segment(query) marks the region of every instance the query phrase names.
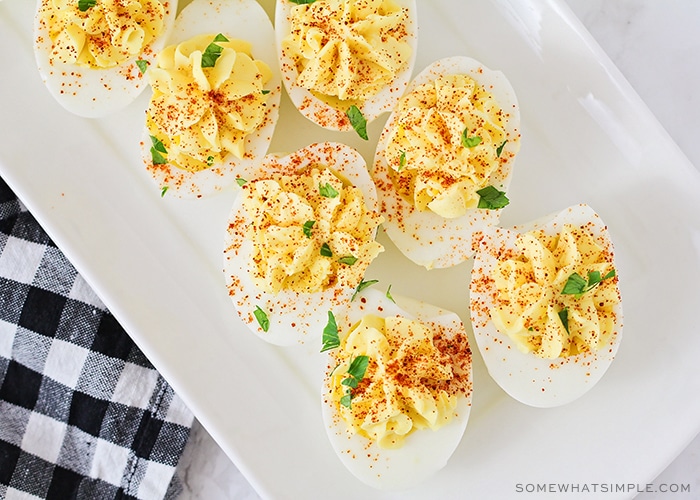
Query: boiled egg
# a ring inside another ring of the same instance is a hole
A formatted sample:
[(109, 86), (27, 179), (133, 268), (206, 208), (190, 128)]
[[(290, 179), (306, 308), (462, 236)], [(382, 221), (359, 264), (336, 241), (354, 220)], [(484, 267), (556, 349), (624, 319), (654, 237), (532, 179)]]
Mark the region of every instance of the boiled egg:
[(344, 306), (351, 298), (369, 264), (383, 248), (374, 239), (378, 224), (383, 220), (378, 210), (376, 192), (362, 156), (349, 146), (337, 143), (315, 143), (285, 156), (268, 155), (260, 164), (247, 164), (239, 180), (242, 187), (234, 202), (228, 221), (224, 249), (224, 272), (229, 294), (242, 321), (255, 333), (268, 342), (279, 345), (302, 344), (321, 335), (329, 310)]
[(125, 107), (137, 98), (147, 85), (144, 73), (154, 62), (155, 55), (164, 45), (175, 20), (177, 0), (131, 0), (127, 2), (112, 0), (38, 0), (34, 24), (34, 52), (39, 72), (50, 94), (68, 111), (83, 117), (97, 117), (104, 116)]
[(623, 314), (612, 244), (607, 227), (597, 213), (586, 204), (570, 207), (553, 216), (531, 224), (512, 228), (490, 227), (475, 236), (475, 254), (470, 286), (470, 302), (471, 318), (477, 344), (490, 375), (505, 392), (522, 403), (537, 407), (552, 407), (566, 404), (582, 396), (600, 380), (614, 359), (622, 337)]
[(322, 397), (322, 415), (330, 443), (341, 461), (354, 476), (371, 487), (386, 490), (399, 490), (413, 487), (429, 478), (446, 465), (462, 438), (470, 415), (472, 388), (471, 350), (463, 324), (457, 315), (434, 306), (398, 296), (394, 298), (373, 286), (361, 291), (346, 309), (333, 316), (335, 324), (327, 328), (337, 331), (337, 343), (327, 346), (331, 331), (324, 332), (324, 348), (329, 347)]
[(153, 91), (146, 114), (146, 124), (141, 145), (143, 161), (161, 193), (165, 196), (197, 198), (213, 194), (233, 185), (241, 164), (259, 161), (267, 152), (278, 119), (281, 85), (274, 43), (274, 30), (267, 14), (255, 0), (193, 0), (178, 15), (168, 47), (160, 52), (153, 66), (147, 73)]
[(393, 108), (410, 79), (415, 61), (417, 42), (416, 0), (317, 0), (313, 2), (295, 2), (288, 0), (278, 0), (276, 4), (275, 23), (276, 38), (283, 81), (292, 102), (305, 117), (324, 128), (343, 131), (360, 128)]
[(498, 224), (502, 207), (508, 204), (507, 192), (515, 157), (520, 147), (519, 110), (515, 92), (503, 73), (489, 69), (476, 60), (465, 57), (452, 57), (439, 60), (430, 65), (413, 80), (386, 123), (377, 145), (372, 173), (387, 220), (385, 226), (387, 234), (401, 252), (412, 261), (429, 269), (450, 267), (472, 257), (471, 238), (474, 232)]

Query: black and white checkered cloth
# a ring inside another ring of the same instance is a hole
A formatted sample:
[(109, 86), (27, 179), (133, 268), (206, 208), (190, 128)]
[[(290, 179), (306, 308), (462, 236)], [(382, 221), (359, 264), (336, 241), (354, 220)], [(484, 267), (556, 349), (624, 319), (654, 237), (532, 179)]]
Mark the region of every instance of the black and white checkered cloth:
[(186, 443), (193, 420), (192, 414), (136, 346), (81, 277), (4, 182), (0, 178), (0, 499), (150, 499), (173, 498), (181, 489), (175, 474), (175, 467)]

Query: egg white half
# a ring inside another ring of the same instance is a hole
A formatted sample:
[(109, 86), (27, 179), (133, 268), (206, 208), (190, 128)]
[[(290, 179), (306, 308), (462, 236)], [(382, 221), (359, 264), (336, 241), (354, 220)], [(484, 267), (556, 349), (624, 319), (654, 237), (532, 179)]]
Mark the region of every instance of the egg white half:
[[(387, 121), (377, 144), (372, 173), (387, 221), (384, 226), (389, 237), (403, 254), (412, 261), (429, 269), (451, 267), (472, 257), (471, 241), (473, 233), (498, 224), (502, 210), (472, 209), (461, 217), (449, 219), (440, 216), (429, 210), (419, 211), (395, 190), (388, 172), (389, 167), (385, 154), (387, 144), (399, 118), (395, 110)], [(503, 73), (489, 69), (476, 60), (466, 57), (452, 57), (436, 61), (423, 70), (408, 86), (406, 95), (418, 86), (434, 80), (443, 75), (466, 74), (491, 92), (503, 110), (511, 116), (505, 123), (506, 142), (501, 157), (506, 159), (492, 177), (490, 183), (502, 191), (507, 191), (511, 179), (513, 162), (520, 145), (520, 119), (518, 102), (514, 90)]]
[[(242, 204), (242, 197), (237, 195), (230, 213), (224, 244), (224, 273), (229, 294), (240, 317), (246, 325), (262, 339), (277, 345), (290, 345), (301, 344), (320, 338), (327, 321), (327, 311), (345, 308), (355, 289), (344, 287), (339, 284), (324, 291), (313, 293), (300, 293), (287, 290), (274, 294), (260, 290), (253, 282), (249, 273), (253, 244), (244, 234), (249, 219)], [(284, 157), (269, 155), (259, 164), (248, 163), (240, 175), (247, 181), (269, 178), (274, 174), (291, 175), (309, 166), (322, 165), (329, 167), (362, 191), (366, 206), (371, 210), (378, 211), (376, 191), (367, 171), (365, 161), (356, 150), (343, 144), (326, 142), (312, 144)], [(266, 313), (270, 323), (268, 331), (264, 332), (255, 318), (254, 312), (258, 306)]]
[(34, 19), (34, 53), (38, 69), (42, 79), (48, 90), (58, 103), (71, 113), (84, 117), (93, 118), (105, 116), (124, 108), (136, 99), (147, 86), (147, 79), (141, 72), (136, 63), (140, 59), (153, 66), (157, 52), (163, 48), (174, 24), (178, 4), (178, 0), (159, 0), (164, 6), (164, 31), (140, 55), (112, 68), (87, 68), (72, 64), (66, 64), (52, 58), (52, 43), (46, 23), (38, 16), (43, 0), (37, 0), (37, 12)]
[(267, 14), (256, 0), (194, 0), (178, 14), (168, 45), (178, 44), (198, 35), (208, 33), (219, 33), (251, 43), (253, 57), (266, 63), (272, 72), (272, 77), (265, 87), (271, 91), (267, 96), (265, 117), (261, 126), (245, 138), (245, 158), (240, 159), (229, 153), (223, 162), (197, 172), (188, 171), (172, 165), (152, 165), (150, 149), (152, 145), (146, 128), (141, 143), (141, 151), (144, 163), (159, 189), (167, 187), (166, 196), (174, 196), (182, 198), (199, 198), (211, 195), (231, 186), (239, 175), (238, 170), (242, 165), (252, 162), (259, 162), (267, 152), (278, 120), (281, 91), (280, 73), (274, 43), (274, 28)]
[[(277, 49), (283, 81), (288, 94), (292, 102), (302, 115), (323, 128), (339, 131), (348, 131), (353, 129), (344, 111), (336, 109), (314, 95), (308, 90), (296, 84), (299, 73), (294, 63), (282, 50), (282, 42), (290, 30), (290, 11), (296, 4), (288, 0), (277, 0), (275, 12), (275, 28)], [(411, 48), (411, 56), (405, 69), (401, 71), (391, 83), (370, 99), (357, 105), (368, 124), (385, 112), (390, 112), (395, 106), (410, 80), (415, 62), (417, 47), (417, 9), (415, 0), (394, 0), (397, 5), (406, 9), (408, 13), (408, 22), (406, 27), (408, 34), (407, 42)]]
[(585, 394), (601, 379), (616, 355), (622, 336), (622, 325), (623, 319), (622, 304), (618, 303), (613, 310), (616, 318), (614, 332), (608, 343), (595, 352), (589, 352), (564, 358), (545, 359), (520, 351), (507, 334), (498, 331), (490, 317), (489, 310), (494, 307), (494, 288), (486, 288), (483, 284), (487, 282), (496, 264), (499, 252), (514, 250), (518, 234), (539, 228), (551, 235), (560, 232), (564, 224), (571, 224), (577, 227), (587, 226), (601, 247), (613, 249), (607, 227), (599, 216), (588, 205), (582, 204), (567, 208), (557, 214), (527, 225), (511, 228), (490, 228), (485, 231), (477, 246), (470, 284), (470, 307), (472, 324), (478, 348), (484, 360), (490, 375), (499, 386), (513, 398), (525, 404), (536, 407), (553, 407), (563, 405), (575, 400)]
[[(322, 392), (322, 415), (327, 434), (331, 445), (345, 467), (358, 479), (371, 487), (383, 490), (401, 490), (413, 487), (428, 479), (444, 467), (461, 441), (467, 425), (471, 408), (471, 389), (464, 397), (460, 397), (452, 421), (437, 430), (417, 430), (407, 437), (402, 447), (395, 449), (384, 449), (363, 436), (351, 432), (339, 414), (337, 405), (328, 401), (330, 375), (335, 366), (329, 354)], [(366, 314), (374, 314), (382, 317), (399, 316), (418, 320), (428, 325), (442, 326), (449, 335), (466, 334), (463, 324), (456, 314), (432, 305), (397, 295), (392, 301), (386, 294), (375, 288), (368, 288), (358, 294), (347, 310), (336, 315), (336, 320), (341, 337)], [(470, 384), (472, 380), (471, 356), (468, 369)]]

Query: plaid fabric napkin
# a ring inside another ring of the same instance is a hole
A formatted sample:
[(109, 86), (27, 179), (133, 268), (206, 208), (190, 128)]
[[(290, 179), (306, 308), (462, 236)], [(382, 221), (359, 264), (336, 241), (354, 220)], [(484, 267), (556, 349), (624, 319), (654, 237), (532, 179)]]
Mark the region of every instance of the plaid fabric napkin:
[(175, 467), (186, 443), (193, 420), (192, 414), (134, 344), (117, 322), (4, 182), (0, 178), (0, 499), (148, 499), (173, 498), (182, 490), (175, 474)]

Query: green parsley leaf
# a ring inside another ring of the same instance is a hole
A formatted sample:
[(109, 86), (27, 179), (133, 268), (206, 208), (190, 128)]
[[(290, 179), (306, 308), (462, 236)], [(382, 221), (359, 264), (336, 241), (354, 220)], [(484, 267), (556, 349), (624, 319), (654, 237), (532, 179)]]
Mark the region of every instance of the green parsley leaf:
[(600, 284), (603, 280), (611, 278), (615, 276), (615, 270), (613, 269), (604, 276), (601, 276), (600, 271), (589, 271), (587, 280), (577, 273), (572, 273), (567, 280), (561, 292), (564, 295), (574, 295), (577, 299)]
[(293, 3), (298, 5), (309, 4), (313, 3), (317, 0), (289, 0)]
[(367, 130), (366, 129), (367, 123), (365, 118), (360, 110), (356, 105), (352, 105), (346, 112), (347, 117), (348, 117), (353, 128), (362, 139), (368, 140)]
[(213, 41), (207, 46), (205, 50), (202, 54), (201, 65), (202, 68), (214, 67), (223, 50), (223, 48), (215, 42), (228, 42), (229, 40), (223, 35), (219, 33), (215, 37)]
[(498, 146), (496, 150), (497, 156), (498, 157), (500, 158), (501, 155), (504, 147), (508, 141), (506, 140), (499, 146)]
[(207, 166), (210, 167), (212, 166), (214, 161), (214, 157), (212, 156), (208, 156), (206, 162)]
[(600, 271), (590, 271), (588, 274), (588, 286), (591, 288), (598, 285), (601, 281), (602, 279)]
[(351, 266), (357, 262), (358, 258), (354, 256), (350, 255), (349, 255), (338, 258), (338, 262), (339, 262), (343, 264)]
[(615, 269), (613, 269), (607, 273), (605, 274), (607, 275), (603, 276), (602, 280), (604, 280), (612, 278), (616, 276), (616, 272)]
[(236, 179), (236, 184), (237, 182), (238, 186), (242, 186), (248, 182), (248, 181), (240, 177)]
[(340, 402), (340, 404), (348, 408), (352, 407), (351, 406), (352, 395), (350, 393), (346, 393), (345, 395), (341, 397)]
[(406, 163), (406, 152), (402, 150), (400, 155), (399, 162), (399, 171), (405, 167)]
[(339, 196), (339, 192), (329, 183), (328, 182), (324, 185), (323, 186), (320, 182), (319, 185), (319, 193), (323, 196), (327, 198), (334, 198), (338, 196)]
[(262, 89), (264, 90), (261, 90), (262, 95), (268, 95), (271, 91), (267, 89)]
[(587, 283), (586, 279), (574, 272), (568, 278), (560, 294), (567, 295), (582, 295), (586, 289)]
[(361, 381), (365, 374), (368, 366), (369, 360), (369, 356), (365, 355), (359, 355), (352, 360), (348, 369), (348, 375), (353, 378), (358, 382)]
[(352, 377), (347, 377), (341, 381), (341, 385), (348, 386), (346, 387), (357, 388), (358, 384), (359, 386), (358, 380)]
[(78, 2), (78, 6), (80, 11), (83, 12), (87, 11), (90, 8), (95, 6), (96, 4), (96, 0), (79, 0)]
[(372, 285), (378, 283), (379, 280), (370, 280), (366, 281), (362, 280), (361, 281), (356, 288), (354, 293), (352, 297), (351, 296), (351, 301), (353, 301), (356, 297), (358, 293)]
[(333, 313), (329, 309), (328, 314), (328, 321), (323, 331), (322, 340), (322, 348), (320, 352), (324, 352), (328, 350), (334, 349), (340, 346), (340, 342), (338, 332), (337, 324)]
[(478, 145), (482, 142), (482, 138), (478, 136), (474, 136), (470, 137), (468, 135), (468, 129), (465, 128), (462, 134), (461, 138), (461, 142), (464, 147), (468, 148), (472, 148)]
[(258, 323), (264, 332), (267, 332), (269, 329), (270, 323), (267, 315), (265, 311), (258, 306), (257, 306), (253, 313)]
[(321, 247), (320, 251), (320, 255), (323, 256), (327, 257), (331, 257), (334, 255), (333, 254), (328, 244), (324, 242)]
[(568, 308), (565, 308), (558, 312), (558, 315), (568, 335), (569, 334), (570, 335), (568, 324)]
[(152, 135), (150, 135), (152, 146), (150, 150), (152, 158), (153, 165), (163, 164), (167, 164), (167, 151), (163, 143), (159, 139)]
[(477, 191), (477, 193), (480, 197), (478, 205), (478, 208), (489, 209), (495, 210), (503, 208), (509, 204), (509, 200), (506, 196), (504, 191), (499, 190), (493, 186), (488, 186)]
[(395, 301), (390, 292), (391, 290), (392, 285), (390, 284), (387, 289), (386, 294), (385, 294), (388, 299), (395, 303)]
[(357, 388), (360, 381), (364, 378), (369, 362), (369, 357), (366, 355), (361, 355), (352, 359), (347, 372), (347, 376), (340, 383), (347, 388), (345, 395), (341, 397), (340, 404), (349, 408), (351, 407), (351, 402), (354, 396), (350, 390)]
[(159, 139), (152, 135), (150, 135), (150, 138), (154, 149), (162, 153), (167, 154), (167, 151), (162, 141), (159, 140)]
[(303, 225), (303, 231), (304, 235), (308, 238), (312, 238), (312, 229), (316, 221), (314, 220), (308, 220), (310, 221), (306, 221)]
[(161, 190), (161, 197), (164, 197), (169, 188), (169, 186), (164, 186)]
[(141, 74), (145, 74), (149, 64), (146, 60), (144, 60), (138, 59), (140, 60), (136, 60), (136, 64), (139, 69)]

